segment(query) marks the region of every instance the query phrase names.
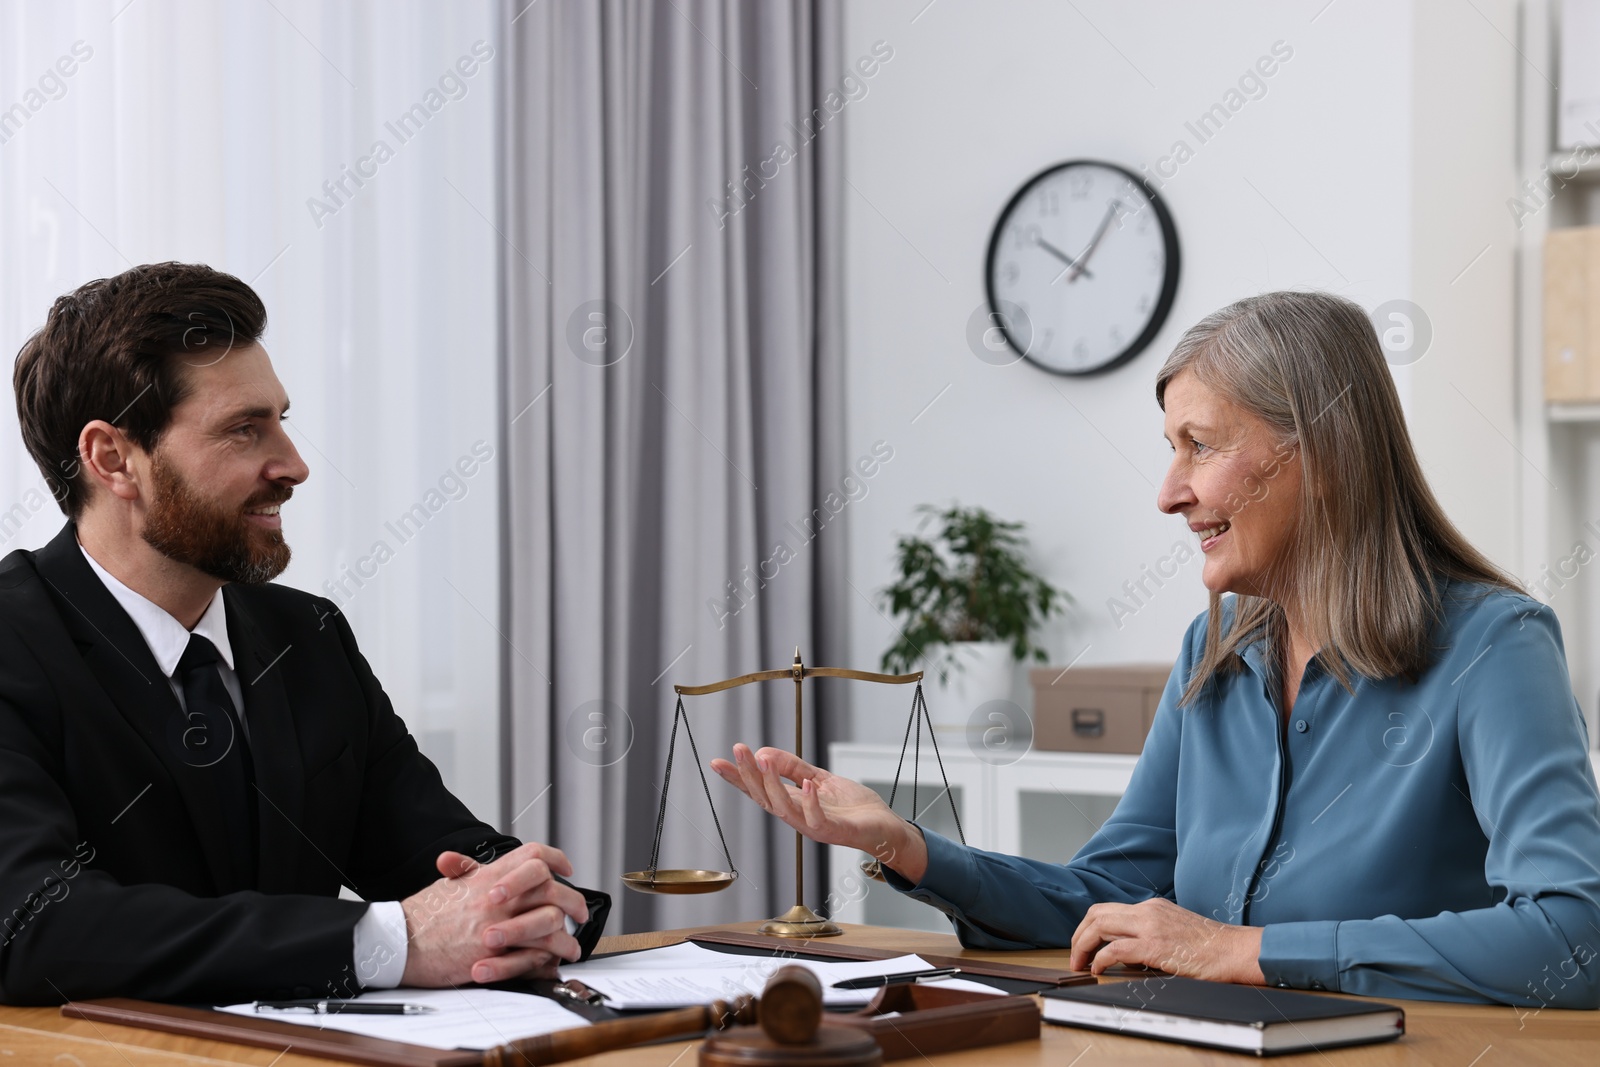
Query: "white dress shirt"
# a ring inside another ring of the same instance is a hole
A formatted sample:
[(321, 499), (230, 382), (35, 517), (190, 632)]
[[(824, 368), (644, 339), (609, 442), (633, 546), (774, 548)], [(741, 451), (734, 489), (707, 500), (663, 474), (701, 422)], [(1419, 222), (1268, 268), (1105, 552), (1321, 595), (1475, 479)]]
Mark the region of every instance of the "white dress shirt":
[[(193, 631), (188, 630), (166, 610), (130, 588), (106, 571), (80, 544), (85, 560), (137, 627), (161, 670), (165, 673), (178, 704), (187, 710), (182, 686), (175, 673), (193, 632), (207, 638), (217, 650), (221, 660), (217, 666), (247, 739), (250, 729), (228, 634), (223, 594), (219, 587)], [(357, 978), (365, 988), (393, 988), (399, 985), (407, 962), (407, 932), (403, 908), (398, 901), (373, 902), (354, 928), (353, 959)]]

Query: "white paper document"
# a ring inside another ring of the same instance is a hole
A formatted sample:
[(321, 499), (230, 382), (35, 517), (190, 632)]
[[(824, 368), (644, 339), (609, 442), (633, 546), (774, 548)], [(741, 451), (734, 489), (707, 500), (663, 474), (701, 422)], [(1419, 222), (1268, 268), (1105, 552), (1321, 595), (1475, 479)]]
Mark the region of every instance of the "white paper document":
[(522, 1038), (590, 1025), (589, 1021), (547, 998), (525, 993), (472, 987), (456, 989), (393, 989), (364, 994), (355, 999), (361, 1001), (418, 1004), (434, 1008), (432, 1013), (416, 1015), (368, 1015), (341, 1013), (321, 1015), (296, 1011), (256, 1011), (253, 1002), (222, 1007), (217, 1010), (235, 1014), (363, 1035), (442, 1049), (487, 1049)]
[[(606, 995), (606, 1006), (620, 1010), (669, 1008), (705, 1004), (716, 999), (726, 1000), (741, 994), (760, 995), (768, 977), (781, 966), (794, 963), (814, 972), (822, 985), (826, 1006), (865, 1006), (880, 989), (840, 990), (831, 988), (835, 981), (930, 969), (930, 965), (918, 955), (908, 955), (885, 960), (820, 962), (777, 957), (728, 954), (687, 943), (560, 966), (562, 979), (575, 979)], [(958, 978), (938, 980), (939, 986), (1000, 995), (994, 987)]]

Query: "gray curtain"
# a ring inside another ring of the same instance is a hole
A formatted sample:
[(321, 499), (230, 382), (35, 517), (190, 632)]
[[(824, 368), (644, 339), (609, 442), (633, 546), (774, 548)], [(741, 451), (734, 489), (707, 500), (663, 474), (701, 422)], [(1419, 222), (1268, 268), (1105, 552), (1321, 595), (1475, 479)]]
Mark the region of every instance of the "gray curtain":
[[(837, 1), (639, 0), (509, 2), (502, 17), (501, 171), (504, 532), (504, 824), (515, 834), (560, 845), (574, 861), (580, 882), (613, 891), (619, 910), (612, 932), (769, 917), (793, 904), (793, 836), (707, 771), (717, 812), (741, 877), (732, 890), (712, 897), (648, 897), (622, 890), (618, 875), (648, 865), (674, 708), (673, 683), (696, 684), (790, 664), (797, 644), (810, 665), (842, 665), (845, 531), (818, 503), (848, 471), (843, 451), (839, 224), (843, 119), (824, 98), (843, 72)], [(739, 741), (793, 745), (793, 686), (776, 682), (687, 701), (702, 764)], [(660, 865), (719, 869), (726, 864), (686, 738), (679, 735)], [(814, 756), (845, 709), (829, 683), (807, 683), (807, 756)], [(821, 850), (808, 851), (807, 903), (822, 907)]]

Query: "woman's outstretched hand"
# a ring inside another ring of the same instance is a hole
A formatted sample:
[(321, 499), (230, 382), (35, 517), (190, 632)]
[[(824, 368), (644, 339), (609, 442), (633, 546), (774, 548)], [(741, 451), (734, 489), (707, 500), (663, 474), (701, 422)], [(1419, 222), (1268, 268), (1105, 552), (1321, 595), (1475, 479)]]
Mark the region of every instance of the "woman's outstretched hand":
[(815, 842), (859, 849), (913, 883), (921, 881), (927, 865), (927, 850), (920, 830), (893, 812), (875, 790), (817, 767), (784, 750), (766, 747), (755, 753), (743, 743), (734, 745), (734, 760), (712, 759), (710, 768), (764, 809)]

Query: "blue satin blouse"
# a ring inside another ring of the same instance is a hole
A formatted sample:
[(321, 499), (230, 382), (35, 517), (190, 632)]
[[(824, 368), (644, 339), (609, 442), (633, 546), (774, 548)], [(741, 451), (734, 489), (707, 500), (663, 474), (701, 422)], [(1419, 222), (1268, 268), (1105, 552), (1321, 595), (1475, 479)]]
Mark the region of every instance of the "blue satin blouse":
[(1065, 947), (1087, 908), (1095, 902), (1132, 903), (1159, 895), (1218, 921), (1263, 927), (1260, 967), (1272, 985), (1381, 996), (1574, 1008), (1600, 1008), (1600, 797), (1587, 755), (1587, 730), (1571, 689), (1558, 622), (1549, 608), (1521, 594), (1452, 582), (1434, 636), (1439, 655), (1417, 681), (1357, 679), (1351, 694), (1313, 658), (1286, 723), (1272, 694), (1261, 640), (1242, 649), (1243, 670), (1219, 675), (1193, 706), (1178, 708), (1182, 683), (1203, 648), (1206, 614), (1192, 623), (1127, 791), (1111, 817), (1068, 863), (1058, 864), (970, 849), (924, 829), (930, 857), (925, 877), (914, 886), (889, 871), (891, 885), (949, 914), (963, 945), (988, 948)]

